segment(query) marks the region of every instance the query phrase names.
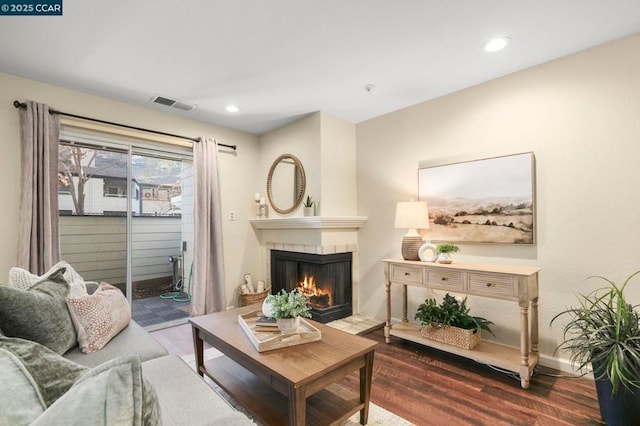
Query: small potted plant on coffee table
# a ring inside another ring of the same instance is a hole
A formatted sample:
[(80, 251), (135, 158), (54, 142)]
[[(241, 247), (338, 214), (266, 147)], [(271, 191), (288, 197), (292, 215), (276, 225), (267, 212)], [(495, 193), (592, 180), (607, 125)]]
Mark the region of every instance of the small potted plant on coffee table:
[(296, 289), (288, 292), (283, 289), (274, 295), (268, 295), (264, 302), (270, 304), (271, 310), (271, 316), (276, 319), (279, 328), (282, 333), (290, 333), (294, 332), (298, 329), (300, 316), (311, 318), (310, 309), (308, 305), (308, 298), (303, 295)]
[(451, 254), (459, 251), (459, 249), (456, 245), (449, 243), (443, 243), (436, 246), (436, 252), (438, 255), (437, 259), (439, 263), (448, 264), (452, 263), (453, 259)]
[(442, 303), (438, 305), (435, 298), (428, 298), (418, 308), (414, 318), (421, 321), (421, 333), (423, 337), (459, 347), (465, 349), (472, 349), (480, 343), (481, 330), (485, 330), (494, 335), (489, 326), (494, 323), (484, 318), (470, 315), (470, 309), (466, 305), (466, 297), (461, 301), (447, 293), (444, 297)]

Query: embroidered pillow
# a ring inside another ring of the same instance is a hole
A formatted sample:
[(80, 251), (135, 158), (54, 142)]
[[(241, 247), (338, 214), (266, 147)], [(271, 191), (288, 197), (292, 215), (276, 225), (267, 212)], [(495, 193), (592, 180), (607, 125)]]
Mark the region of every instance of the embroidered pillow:
[(44, 281), (38, 282), (27, 290), (23, 290), (7, 286), (0, 285), (0, 324), (5, 335), (9, 337), (17, 337), (37, 342), (60, 354), (64, 353), (77, 345), (77, 338), (74, 326), (65, 300), (69, 292), (69, 286), (63, 276), (64, 269), (61, 269)]
[(90, 295), (65, 299), (77, 334), (78, 342), (82, 351), (88, 354), (99, 350), (128, 325), (131, 319), (130, 307), (124, 295), (118, 288), (103, 282), (95, 292)]

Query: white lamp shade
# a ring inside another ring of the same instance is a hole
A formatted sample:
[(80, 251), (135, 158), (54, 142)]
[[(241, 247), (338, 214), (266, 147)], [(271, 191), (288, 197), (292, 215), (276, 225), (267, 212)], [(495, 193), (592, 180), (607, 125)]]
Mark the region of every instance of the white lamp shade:
[(411, 201), (407, 202), (398, 202), (396, 210), (395, 225), (396, 228), (414, 229), (428, 229), (429, 227), (428, 207), (426, 201)]

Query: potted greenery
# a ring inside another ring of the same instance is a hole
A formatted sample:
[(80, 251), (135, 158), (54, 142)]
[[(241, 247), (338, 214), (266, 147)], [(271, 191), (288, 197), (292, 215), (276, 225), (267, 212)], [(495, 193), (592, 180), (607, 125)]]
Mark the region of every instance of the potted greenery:
[(640, 425), (640, 317), (637, 308), (626, 301), (624, 291), (631, 279), (640, 273), (639, 270), (627, 278), (621, 286), (602, 276), (590, 277), (605, 281), (608, 285), (578, 297), (579, 306), (566, 309), (552, 318), (551, 324), (559, 318), (569, 318), (563, 330), (564, 341), (555, 349), (570, 352), (570, 360), (579, 370), (587, 372), (588, 365), (592, 365), (602, 419), (609, 425)]
[(451, 243), (444, 243), (436, 245), (436, 252), (438, 255), (438, 259), (437, 259), (439, 263), (448, 264), (452, 263), (453, 260), (451, 254), (459, 251), (459, 248), (455, 245)]
[(312, 196), (308, 195), (307, 196), (304, 202), (304, 216), (313, 216), (314, 214), (314, 202)]
[(472, 349), (480, 343), (481, 330), (485, 330), (493, 334), (490, 327), (493, 323), (487, 319), (470, 315), (470, 309), (466, 305), (466, 297), (460, 302), (454, 297), (447, 293), (439, 306), (434, 298), (428, 298), (418, 308), (414, 318), (421, 321), (421, 332), (423, 337), (467, 349)]
[(290, 292), (288, 292), (283, 289), (274, 295), (267, 296), (264, 303), (270, 305), (270, 316), (276, 319), (280, 331), (284, 333), (289, 333), (298, 329), (300, 316), (310, 318), (310, 308), (307, 303), (309, 299), (295, 289)]

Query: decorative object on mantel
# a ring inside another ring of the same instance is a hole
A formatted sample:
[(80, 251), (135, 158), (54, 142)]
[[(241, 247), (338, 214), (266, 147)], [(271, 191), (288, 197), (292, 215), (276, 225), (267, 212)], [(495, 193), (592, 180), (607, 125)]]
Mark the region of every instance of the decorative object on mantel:
[(256, 204), (256, 218), (259, 219), (262, 217), (262, 210), (260, 204), (260, 200), (261, 198), (260, 193), (255, 193), (254, 196), (254, 200)]
[(424, 262), (434, 262), (438, 259), (438, 254), (436, 250), (436, 246), (431, 243), (430, 241), (426, 241), (418, 250), (419, 259)]
[(410, 201), (408, 202), (397, 202), (395, 221), (395, 228), (407, 228), (408, 231), (403, 238), (401, 249), (402, 255), (405, 260), (419, 260), (418, 252), (423, 243), (422, 238), (416, 229), (429, 229), (428, 208), (426, 201)]
[(300, 324), (300, 316), (311, 318), (310, 309), (308, 305), (308, 298), (295, 289), (289, 292), (283, 289), (275, 295), (269, 295), (266, 299), (271, 306), (271, 316), (277, 320), (278, 326), (282, 333), (291, 333), (296, 331)]
[(436, 252), (438, 256), (437, 259), (439, 263), (446, 264), (451, 264), (453, 261), (452, 253), (456, 253), (460, 250), (456, 245), (449, 243), (443, 243), (436, 246)]
[(260, 193), (255, 193), (254, 196), (254, 200), (256, 204), (256, 219), (268, 218), (268, 207), (266, 203), (266, 200), (263, 196), (262, 198)]
[(294, 212), (302, 203), (304, 194), (306, 190), (306, 175), (301, 161), (295, 156), (291, 154), (281, 154), (273, 163), (269, 171), (267, 179), (267, 195), (272, 209), (279, 214), (288, 214)]
[(470, 309), (466, 305), (466, 297), (460, 301), (448, 293), (444, 297), (442, 302), (439, 306), (434, 298), (427, 299), (418, 308), (414, 318), (421, 320), (421, 333), (423, 337), (465, 349), (472, 349), (480, 343), (481, 330), (485, 330), (493, 334), (489, 326), (494, 323), (484, 318), (473, 316), (469, 314)]
[(638, 270), (619, 285), (602, 276), (590, 277), (600, 279), (606, 282), (606, 286), (578, 296), (579, 306), (565, 309), (551, 319), (551, 324), (561, 317), (567, 317), (568, 321), (564, 326), (564, 341), (555, 349), (571, 353), (571, 363), (586, 374), (591, 363), (595, 381), (601, 416), (607, 425), (637, 425), (640, 420), (640, 343), (637, 338), (640, 334), (640, 311), (627, 301), (624, 292), (631, 279), (640, 274)]
[(309, 195), (308, 194), (304, 203), (304, 208), (303, 212), (305, 217), (310, 216), (314, 216), (315, 214), (315, 205), (313, 199), (313, 197)]

